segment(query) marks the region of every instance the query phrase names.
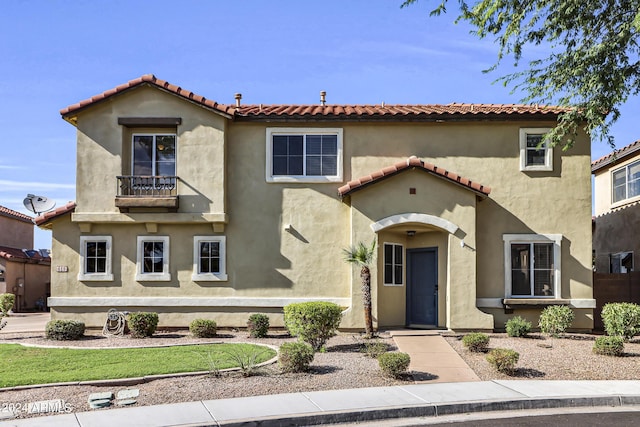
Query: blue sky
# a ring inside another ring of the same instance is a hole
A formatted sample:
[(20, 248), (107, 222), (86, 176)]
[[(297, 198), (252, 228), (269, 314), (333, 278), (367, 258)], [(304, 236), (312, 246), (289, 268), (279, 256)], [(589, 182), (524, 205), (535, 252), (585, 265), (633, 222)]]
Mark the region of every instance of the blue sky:
[[(234, 103), (233, 93), (242, 92), (244, 104), (318, 104), (320, 90), (326, 90), (328, 104), (418, 104), (459, 102), (490, 103), (518, 103), (521, 97), (493, 81), (504, 72), (512, 71), (508, 60), (498, 73), (482, 74), (496, 59), (496, 47), (491, 40), (478, 40), (464, 24), (454, 24), (454, 12), (434, 19), (428, 16), (430, 1), (400, 10), (401, 0), (324, 0), (319, 2), (238, 0), (234, 1), (208, 1), (60, 0), (11, 1), (3, 4), (0, 31), (0, 122), (5, 133), (0, 158), (0, 205), (26, 213), (21, 201), (29, 193), (47, 196), (61, 205), (75, 198), (75, 128), (61, 119), (58, 110), (147, 73), (222, 103)], [(632, 124), (640, 104), (636, 98), (624, 106), (622, 117), (612, 130), (619, 146), (627, 145), (640, 137)], [(35, 247), (50, 248), (50, 232), (37, 231)], [(598, 158), (611, 150), (604, 142), (593, 142), (593, 158)]]

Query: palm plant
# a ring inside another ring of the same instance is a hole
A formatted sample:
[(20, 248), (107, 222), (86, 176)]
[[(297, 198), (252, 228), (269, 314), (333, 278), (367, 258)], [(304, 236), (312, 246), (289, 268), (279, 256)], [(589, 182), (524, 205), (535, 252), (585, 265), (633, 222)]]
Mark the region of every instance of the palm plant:
[(370, 248), (362, 242), (343, 250), (344, 260), (349, 263), (357, 265), (361, 268), (360, 275), (363, 301), (365, 324), (365, 333), (368, 338), (373, 337), (372, 311), (371, 288), (371, 280), (370, 267), (374, 259), (376, 242), (374, 238)]

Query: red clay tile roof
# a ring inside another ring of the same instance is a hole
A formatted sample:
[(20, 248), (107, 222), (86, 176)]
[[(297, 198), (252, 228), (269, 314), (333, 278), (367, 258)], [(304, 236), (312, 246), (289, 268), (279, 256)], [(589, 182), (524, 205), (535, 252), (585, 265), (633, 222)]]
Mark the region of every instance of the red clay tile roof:
[(343, 197), (351, 193), (381, 180), (388, 178), (405, 170), (416, 168), (423, 170), (436, 176), (447, 180), (470, 190), (484, 197), (489, 196), (491, 188), (477, 183), (429, 163), (423, 161), (414, 156), (412, 156), (406, 160), (380, 170), (368, 175), (349, 182), (338, 189), (339, 196)]
[(591, 163), (591, 167), (592, 173), (623, 160), (624, 158), (636, 153), (640, 150), (640, 140), (638, 140), (620, 149), (614, 151), (596, 160)]
[(179, 96), (190, 101), (218, 112), (230, 117), (233, 115), (235, 107), (222, 105), (216, 102), (172, 84), (168, 82), (157, 78), (152, 74), (147, 74), (99, 94), (60, 110), (60, 113), (64, 118), (87, 107), (121, 93), (142, 85), (151, 85)]
[(538, 119), (553, 120), (559, 114), (569, 110), (561, 107), (515, 104), (470, 104), (454, 103), (443, 105), (436, 104), (416, 105), (250, 105), (227, 105), (218, 103), (157, 78), (150, 73), (63, 109), (59, 112), (65, 119), (72, 121), (73, 114), (116, 95), (142, 85), (148, 85), (157, 87), (231, 118), (242, 121), (280, 120), (284, 121), (295, 120), (357, 120), (430, 121), (441, 120)]
[(293, 118), (302, 119), (360, 119), (364, 118), (368, 120), (377, 119), (398, 121), (423, 119), (428, 120), (450, 119), (469, 120), (476, 120), (494, 117), (506, 118), (506, 116), (521, 119), (525, 116), (537, 116), (541, 118), (552, 119), (568, 109), (559, 107), (515, 104), (466, 104), (452, 103), (444, 105), (435, 104), (417, 105), (277, 105), (242, 105), (235, 113), (237, 120), (266, 119), (272, 120), (276, 118), (289, 119)]
[(34, 251), (32, 256), (30, 257), (21, 249), (4, 246), (0, 246), (0, 257), (8, 260), (17, 261), (31, 260), (40, 262), (44, 262), (51, 261), (51, 257), (43, 257), (39, 251)]
[(66, 204), (53, 210), (40, 215), (35, 218), (35, 224), (41, 227), (52, 220), (56, 218), (66, 214), (74, 211), (76, 206), (75, 202), (70, 201)]
[(3, 216), (18, 220), (23, 222), (27, 222), (33, 224), (33, 218), (27, 215), (21, 213), (2, 206), (0, 206), (0, 216)]

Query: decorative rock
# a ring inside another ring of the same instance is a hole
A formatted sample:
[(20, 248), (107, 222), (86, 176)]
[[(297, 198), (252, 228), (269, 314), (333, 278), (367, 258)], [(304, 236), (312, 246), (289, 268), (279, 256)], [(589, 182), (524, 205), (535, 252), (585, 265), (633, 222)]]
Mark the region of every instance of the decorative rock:
[(94, 409), (104, 408), (110, 406), (111, 404), (111, 399), (100, 399), (98, 400), (94, 400), (89, 402), (91, 408)]
[(126, 390), (122, 390), (117, 392), (116, 397), (116, 399), (132, 399), (138, 397), (140, 393), (139, 389), (128, 389)]
[(0, 410), (0, 420), (4, 420), (14, 418), (18, 415), (15, 412), (11, 411), (7, 408), (5, 409)]
[(123, 400), (119, 400), (117, 401), (117, 405), (122, 406), (126, 406), (134, 404), (138, 402), (134, 399), (125, 399)]
[(112, 400), (114, 395), (113, 392), (103, 392), (101, 393), (93, 393), (89, 395), (88, 402), (91, 403), (92, 401), (103, 400)]

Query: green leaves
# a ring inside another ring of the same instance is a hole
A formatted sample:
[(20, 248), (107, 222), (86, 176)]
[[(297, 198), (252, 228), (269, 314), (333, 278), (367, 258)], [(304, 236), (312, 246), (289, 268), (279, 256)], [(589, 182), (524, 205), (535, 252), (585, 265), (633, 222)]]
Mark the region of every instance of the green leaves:
[[(548, 135), (548, 142), (553, 146), (559, 145), (566, 149), (571, 147), (581, 131), (613, 145), (613, 137), (609, 135), (610, 127), (620, 117), (620, 106), (630, 97), (640, 93), (640, 0), (532, 0), (528, 2), (517, 0), (477, 0), (472, 4), (459, 0), (460, 12), (455, 21), (465, 20), (476, 28), (475, 34), (481, 38), (493, 36), (498, 46), (496, 63), (489, 71), (495, 70), (504, 57), (512, 57), (516, 68), (525, 57), (530, 57), (527, 68), (501, 77), (497, 81), (512, 87), (514, 91), (525, 91), (524, 103), (551, 104), (567, 107), (567, 111), (559, 116), (557, 127)], [(444, 13), (447, 0), (443, 0), (430, 14)], [(401, 7), (413, 4), (418, 0), (406, 0)]]
[(353, 263), (360, 266), (369, 266), (372, 262), (375, 256), (375, 249), (376, 243), (375, 238), (369, 248), (362, 242), (360, 242), (355, 245), (343, 250), (344, 260), (349, 263)]

